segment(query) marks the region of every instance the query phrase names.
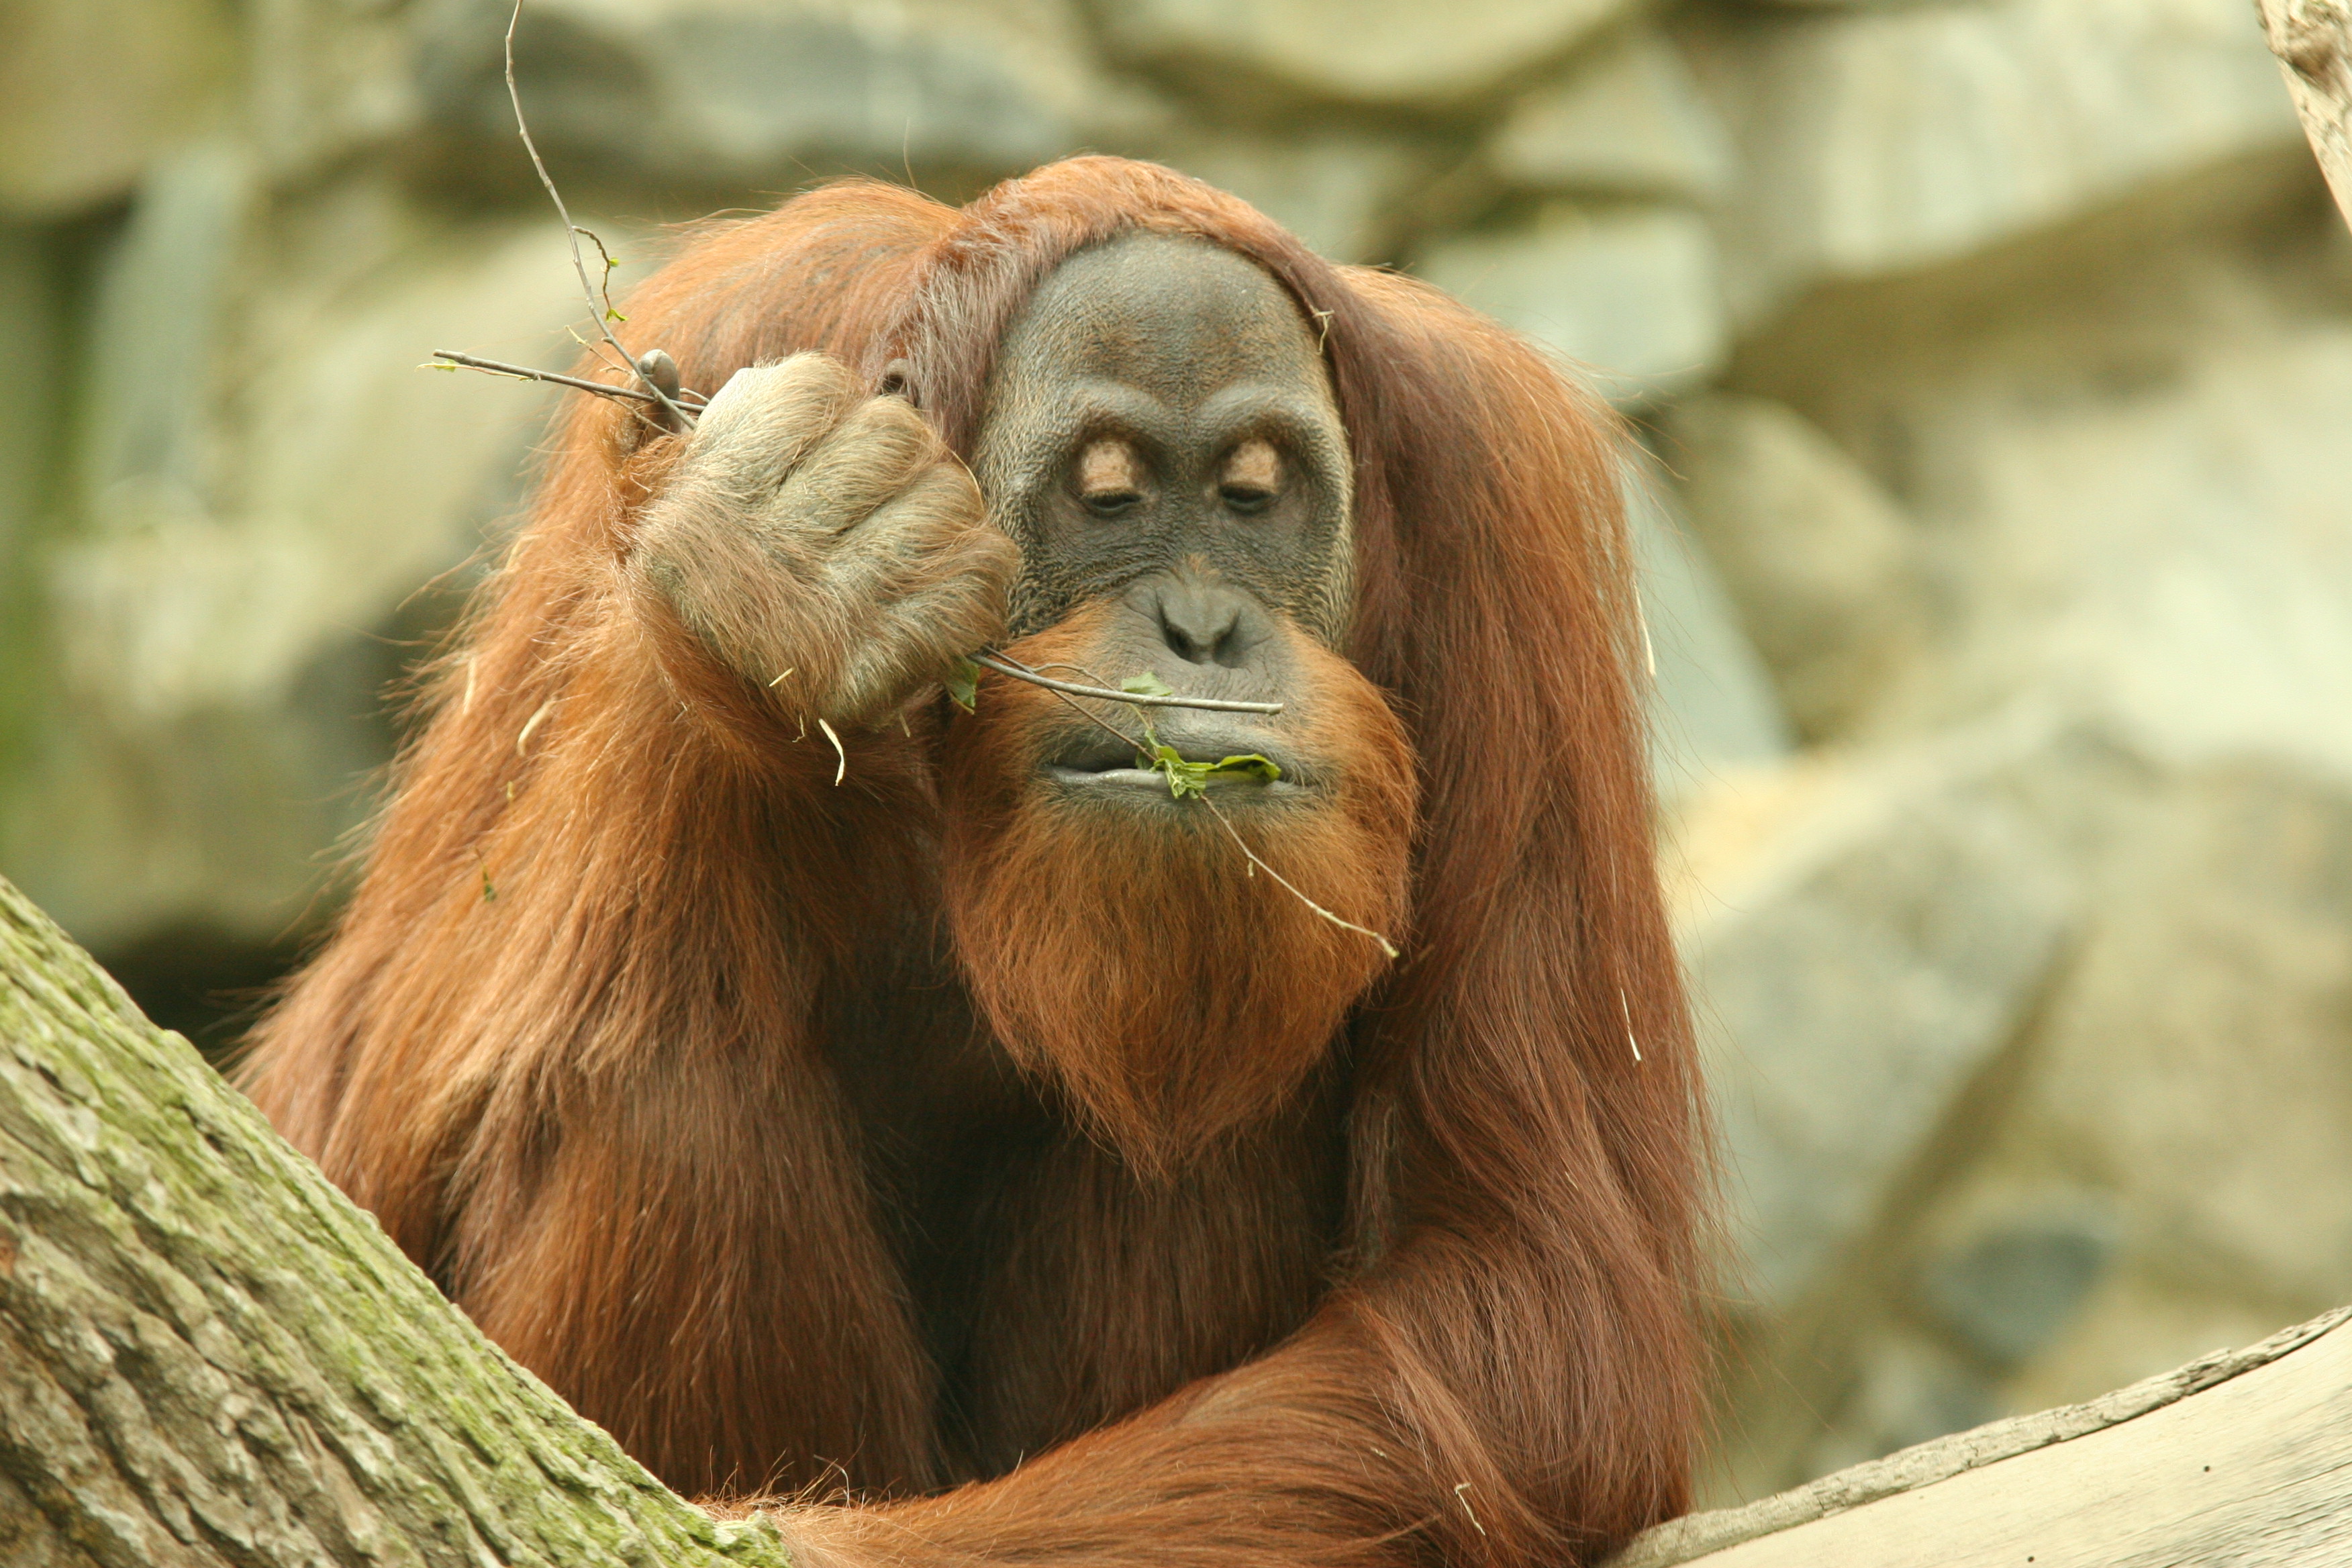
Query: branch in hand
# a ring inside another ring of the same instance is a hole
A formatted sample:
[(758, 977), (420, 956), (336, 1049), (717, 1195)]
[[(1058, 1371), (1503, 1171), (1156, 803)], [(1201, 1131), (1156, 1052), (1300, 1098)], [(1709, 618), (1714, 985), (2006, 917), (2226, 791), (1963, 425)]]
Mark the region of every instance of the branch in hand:
[[(618, 386), (450, 351), (433, 351), (432, 360), (446, 363), (427, 368), (468, 368), (518, 379), (550, 383), (608, 397), (652, 403), (658, 402), (656, 394), (633, 387)], [(681, 390), (674, 394), (679, 404), (690, 411), (698, 411), (707, 401), (699, 393)], [(650, 362), (656, 350), (644, 356)]]
[(567, 239), (582, 291), (604, 337), (636, 377), (652, 402), (659, 405), (667, 429), (681, 431), (693, 427), (694, 418), (651, 372), (651, 368), (631, 353), (611, 331), (610, 321), (619, 313), (612, 309), (608, 292), (600, 307), (598, 290), (590, 284), (579, 240), (583, 233), (596, 245), (604, 260), (607, 279), (614, 264), (599, 237), (575, 225), (530, 135), (521, 107), (514, 64), (514, 37), (522, 7), (522, 0), (516, 1), (504, 40), (505, 78), (519, 132), (539, 177), (566, 228)]

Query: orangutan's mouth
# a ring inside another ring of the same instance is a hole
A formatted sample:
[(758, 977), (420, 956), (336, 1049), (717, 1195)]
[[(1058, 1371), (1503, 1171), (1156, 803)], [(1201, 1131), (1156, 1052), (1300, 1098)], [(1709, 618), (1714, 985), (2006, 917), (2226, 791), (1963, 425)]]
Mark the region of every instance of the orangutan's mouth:
[[(1247, 728), (1186, 724), (1156, 726), (1161, 742), (1172, 748), (1184, 763), (1205, 764), (1210, 771), (1197, 775), (1199, 784), (1227, 800), (1294, 797), (1316, 783), (1292, 753), (1266, 731)], [(1132, 793), (1176, 798), (1167, 771), (1149, 764), (1139, 745), (1098, 731), (1075, 733), (1039, 770), (1046, 778), (1064, 786), (1108, 795)], [(1243, 758), (1263, 759), (1274, 773), (1246, 763), (1223, 769), (1216, 765)]]

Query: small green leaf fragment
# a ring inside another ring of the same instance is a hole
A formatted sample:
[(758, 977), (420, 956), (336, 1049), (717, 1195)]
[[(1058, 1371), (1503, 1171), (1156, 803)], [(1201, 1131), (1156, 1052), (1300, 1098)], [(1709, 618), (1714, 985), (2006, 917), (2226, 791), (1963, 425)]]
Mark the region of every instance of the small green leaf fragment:
[(495, 901), (498, 895), (489, 873), (485, 866), (481, 870), (482, 898), (485, 902)]
[(605, 312), (605, 319), (610, 321), (626, 322), (628, 318), (615, 309), (608, 307)]
[(1152, 673), (1145, 672), (1126, 678), (1121, 683), (1120, 689), (1128, 694), (1155, 697), (1173, 696), (1172, 689)]
[(1164, 743), (1155, 745), (1146, 764), (1161, 773), (1169, 784), (1172, 797), (1181, 800), (1204, 794), (1204, 779), (1211, 764), (1187, 761), (1173, 748)]
[(1262, 754), (1252, 753), (1225, 757), (1206, 770), (1204, 778), (1220, 778), (1255, 781), (1263, 784), (1271, 784), (1282, 777), (1279, 766)]
[(1173, 798), (1180, 800), (1203, 795), (1212, 782), (1238, 781), (1270, 784), (1281, 778), (1280, 766), (1260, 754), (1229, 755), (1213, 763), (1186, 760), (1174, 748), (1158, 741), (1153, 735), (1150, 751), (1138, 754), (1137, 767), (1160, 773), (1168, 782)]
[(946, 689), (951, 700), (967, 712), (976, 711), (977, 683), (981, 671), (979, 666), (971, 659), (959, 658), (954, 662), (945, 681)]

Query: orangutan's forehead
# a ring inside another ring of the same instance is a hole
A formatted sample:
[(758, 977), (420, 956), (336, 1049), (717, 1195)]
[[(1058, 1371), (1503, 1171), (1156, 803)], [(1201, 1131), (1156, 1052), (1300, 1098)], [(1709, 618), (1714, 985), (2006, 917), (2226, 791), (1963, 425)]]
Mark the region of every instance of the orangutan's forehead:
[(1318, 342), (1296, 300), (1261, 267), (1205, 240), (1138, 233), (1090, 247), (1065, 262), (1041, 284), (1007, 335), (1000, 363), (1012, 375), (1120, 382), (1179, 405), (1191, 405), (1236, 384), (1255, 383), (1328, 392)]

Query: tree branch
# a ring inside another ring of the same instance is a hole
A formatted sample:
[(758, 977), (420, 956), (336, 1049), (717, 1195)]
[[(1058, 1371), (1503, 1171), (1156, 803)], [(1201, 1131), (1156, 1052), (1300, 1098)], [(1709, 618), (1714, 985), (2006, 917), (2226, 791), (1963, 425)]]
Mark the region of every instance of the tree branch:
[(1122, 702), (1141, 707), (1174, 707), (1219, 711), (1276, 714), (1284, 710), (1280, 702), (1262, 702), (1138, 693), (1055, 680), (996, 653), (983, 652), (970, 656), (973, 663), (998, 673), (1060, 693)]
[(578, 238), (584, 233), (596, 245), (604, 262), (607, 279), (614, 264), (599, 237), (574, 224), (530, 132), (520, 102), (514, 65), (513, 42), (524, 0), (516, 0), (504, 39), (505, 79), (520, 134), (539, 178), (555, 205), (566, 229), (567, 240), (583, 296), (604, 339), (663, 410), (671, 430), (691, 429), (695, 420), (611, 331), (610, 320), (614, 313), (607, 292), (600, 308), (597, 289), (590, 284)]
[(2293, 99), (2313, 150), (2347, 225), (2352, 225), (2352, 0), (2259, 0), (2259, 10), (2267, 42), (2280, 60)]
[[(612, 385), (506, 362), (496, 361), (450, 351), (433, 351), (431, 358), (446, 364), (424, 368), (467, 367), (512, 378), (550, 383), (605, 396), (654, 403), (656, 395), (635, 388)], [(698, 394), (682, 391), (678, 396), (702, 402)]]
[(154, 1029), (100, 970), (13, 888), (0, 880), (0, 1555), (11, 1563), (476, 1568), (596, 1568), (625, 1563), (789, 1568), (784, 1542), (766, 1521), (719, 1523), (670, 1491), (484, 1338), (387, 1239), (178, 1037)]

